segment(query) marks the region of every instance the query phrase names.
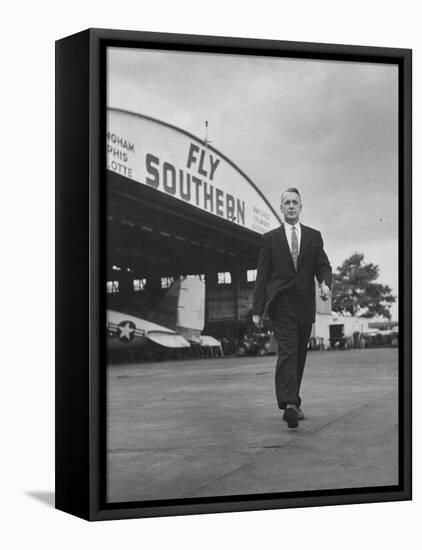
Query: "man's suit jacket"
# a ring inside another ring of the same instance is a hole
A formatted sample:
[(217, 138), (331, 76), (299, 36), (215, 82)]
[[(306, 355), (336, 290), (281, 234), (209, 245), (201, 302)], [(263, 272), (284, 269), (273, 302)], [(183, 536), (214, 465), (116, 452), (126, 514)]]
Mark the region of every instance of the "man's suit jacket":
[(297, 299), (297, 307), (298, 317), (302, 323), (312, 323), (315, 319), (315, 276), (320, 284), (323, 280), (331, 289), (332, 272), (330, 263), (323, 247), (323, 242), (320, 232), (316, 230), (301, 224), (301, 241), (296, 271), (283, 225), (276, 229), (262, 235), (262, 244), (259, 258), (253, 303), (253, 314), (259, 315), (268, 314), (271, 319), (272, 307), (275, 297), (293, 290)]

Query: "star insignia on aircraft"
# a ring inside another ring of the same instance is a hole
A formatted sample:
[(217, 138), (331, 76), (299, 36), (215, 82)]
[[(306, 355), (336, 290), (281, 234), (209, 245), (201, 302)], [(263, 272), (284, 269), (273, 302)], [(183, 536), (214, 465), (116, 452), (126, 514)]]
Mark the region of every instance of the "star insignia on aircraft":
[(118, 327), (119, 331), (118, 337), (121, 341), (125, 343), (129, 342), (133, 340), (135, 336), (136, 325), (131, 321), (124, 321), (120, 323), (119, 323)]

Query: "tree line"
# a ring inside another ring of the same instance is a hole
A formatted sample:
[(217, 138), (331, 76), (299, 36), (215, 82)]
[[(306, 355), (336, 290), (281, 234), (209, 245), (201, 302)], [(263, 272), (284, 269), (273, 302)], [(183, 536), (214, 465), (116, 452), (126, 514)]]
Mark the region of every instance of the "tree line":
[(332, 310), (341, 314), (349, 314), (355, 316), (365, 317), (382, 316), (391, 319), (390, 307), (397, 300), (392, 294), (392, 289), (387, 285), (383, 285), (376, 282), (379, 276), (379, 266), (364, 261), (364, 254), (356, 252), (344, 261), (333, 274)]

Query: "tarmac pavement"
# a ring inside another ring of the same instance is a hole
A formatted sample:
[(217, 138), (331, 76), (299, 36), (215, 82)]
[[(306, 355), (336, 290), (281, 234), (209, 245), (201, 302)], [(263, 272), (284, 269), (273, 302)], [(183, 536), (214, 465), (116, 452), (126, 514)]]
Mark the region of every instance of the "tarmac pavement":
[(235, 495), (396, 485), (398, 481), (398, 350), (390, 348), (377, 349), (309, 353), (302, 386), (302, 407), (306, 417), (297, 430), (288, 429), (276, 404), (274, 385), (275, 357), (225, 358), (107, 366), (108, 422), (107, 485), (109, 503), (180, 498)]

